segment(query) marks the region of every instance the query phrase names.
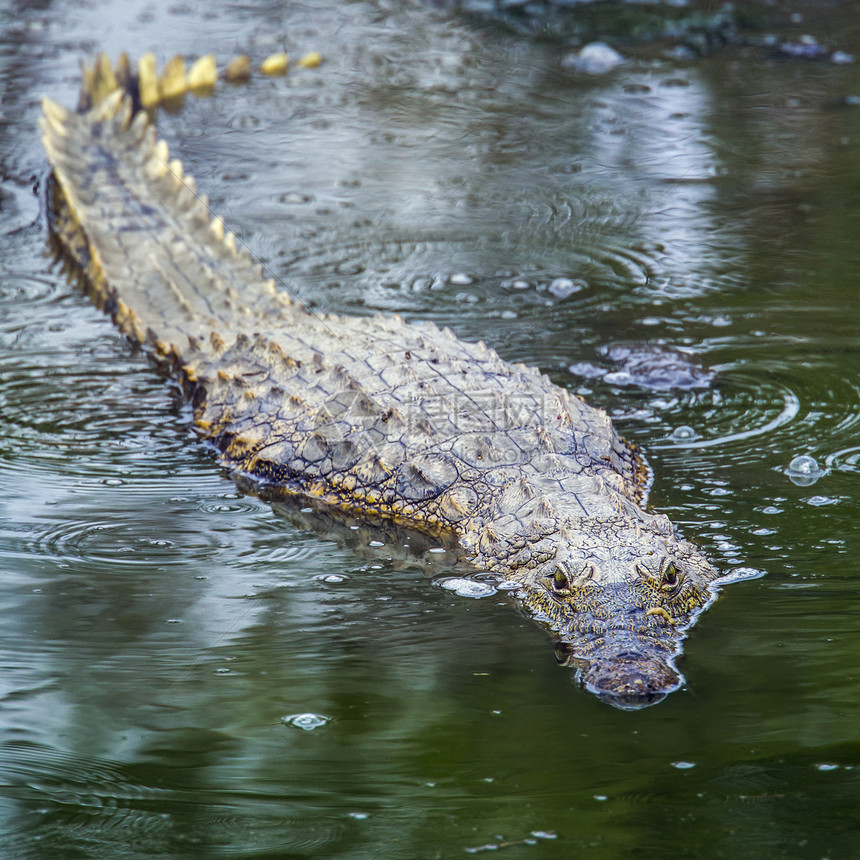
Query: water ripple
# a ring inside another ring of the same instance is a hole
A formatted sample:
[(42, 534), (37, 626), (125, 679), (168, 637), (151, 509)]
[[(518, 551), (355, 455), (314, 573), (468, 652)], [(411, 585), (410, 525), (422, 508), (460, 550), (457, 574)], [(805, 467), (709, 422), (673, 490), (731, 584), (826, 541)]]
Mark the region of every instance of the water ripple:
[(832, 453), (827, 456), (825, 460), (825, 464), (828, 469), (835, 469), (844, 472), (860, 472), (860, 446), (853, 446)]
[[(300, 295), (312, 295), (318, 304), (340, 310), (403, 310), (405, 303), (413, 313), (432, 313), (435, 319), (448, 323), (448, 314), (455, 323), (462, 313), (462, 304), (495, 304), (503, 295), (505, 307), (519, 315), (526, 308), (550, 307), (576, 293), (598, 288), (626, 294), (646, 286), (662, 289), (668, 278), (662, 267), (658, 246), (643, 245), (627, 247), (602, 241), (597, 237), (567, 238), (563, 248), (510, 235), (402, 237), (380, 239), (378, 234), (359, 241), (340, 242), (327, 235), (321, 242), (304, 244), (299, 252), (277, 262), (283, 278)], [(549, 288), (552, 283), (561, 280), (573, 281), (578, 287), (568, 294), (558, 295)]]
[(81, 357), (80, 363), (70, 365), (68, 350), (50, 348), (33, 357), (18, 351), (0, 354), (0, 411), (7, 416), (3, 431), (9, 445), (0, 454), (0, 471), (28, 475), (74, 470), (76, 475), (123, 479), (138, 474), (151, 476), (150, 462), (165, 451), (187, 447), (187, 417), (171, 408), (171, 394), (152, 373), (140, 374), (139, 358), (117, 358), (108, 341), (90, 355)]
[(788, 388), (773, 387), (766, 397), (762, 397), (761, 384), (757, 381), (749, 381), (744, 385), (734, 387), (731, 399), (716, 393), (712, 394), (710, 407), (701, 412), (701, 424), (707, 428), (708, 438), (688, 442), (674, 433), (671, 445), (657, 444), (650, 446), (655, 449), (670, 447), (695, 449), (717, 447), (763, 435), (768, 435), (795, 419), (800, 412), (801, 404), (796, 394)]
[[(132, 764), (76, 755), (41, 744), (14, 741), (0, 748), (4, 776), (0, 804), (15, 803), (15, 815), (1, 815), (0, 835), (8, 852), (19, 847), (23, 856), (41, 843), (76, 847), (85, 856), (102, 856), (106, 839), (134, 844), (137, 851), (151, 856), (173, 854), (177, 844), (206, 846), (212, 856), (236, 856), (236, 851), (256, 850), (319, 855), (341, 836), (345, 825), (342, 815), (321, 813), (311, 791), (297, 792), (294, 801), (267, 792), (266, 783), (222, 780), (218, 788), (183, 787), (184, 781), (172, 776), (172, 771), (203, 763), (188, 755), (187, 745), (182, 747), (176, 760), (156, 765), (142, 761)], [(223, 753), (232, 743), (231, 739), (210, 732), (211, 753)], [(193, 807), (195, 811), (191, 820), (181, 810)]]
[[(0, 265), (0, 307), (26, 303), (28, 307), (54, 303), (69, 295), (70, 289), (63, 281), (51, 276), (9, 269)], [(14, 331), (22, 322), (10, 314), (0, 322), (0, 333), (5, 334), (10, 330)]]
[(155, 564), (181, 563), (182, 559), (173, 540), (160, 536), (147, 537), (141, 534), (136, 522), (65, 520), (48, 524), (43, 531), (30, 539), (26, 546), (26, 551), (66, 564), (74, 560), (103, 565), (120, 565), (124, 568), (134, 565), (149, 567)]
[(860, 423), (860, 383), (853, 379), (826, 374), (830, 382), (830, 390), (821, 390), (815, 369), (799, 371), (795, 366), (786, 364), (778, 367), (758, 368), (747, 364), (741, 369), (728, 368), (720, 372), (716, 388), (685, 403), (684, 424), (690, 424), (695, 436), (667, 432), (667, 441), (649, 445), (653, 449), (718, 449), (746, 453), (741, 455), (751, 460), (759, 459), (767, 452), (784, 459), (780, 469), (785, 470), (796, 456), (814, 454), (827, 470), (857, 471), (860, 449), (849, 443), (856, 437)]

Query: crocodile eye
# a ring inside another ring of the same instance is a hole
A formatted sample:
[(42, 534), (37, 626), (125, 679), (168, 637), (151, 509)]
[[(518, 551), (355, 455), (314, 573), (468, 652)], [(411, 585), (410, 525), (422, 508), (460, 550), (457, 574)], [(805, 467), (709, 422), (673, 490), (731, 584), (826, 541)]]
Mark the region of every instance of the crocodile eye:
[(570, 583), (564, 571), (561, 567), (557, 567), (552, 575), (543, 578), (542, 582), (552, 595), (557, 597), (570, 595)]
[(664, 590), (671, 591), (675, 590), (679, 585), (683, 577), (676, 567), (673, 561), (669, 560), (664, 566), (661, 573), (661, 586)]

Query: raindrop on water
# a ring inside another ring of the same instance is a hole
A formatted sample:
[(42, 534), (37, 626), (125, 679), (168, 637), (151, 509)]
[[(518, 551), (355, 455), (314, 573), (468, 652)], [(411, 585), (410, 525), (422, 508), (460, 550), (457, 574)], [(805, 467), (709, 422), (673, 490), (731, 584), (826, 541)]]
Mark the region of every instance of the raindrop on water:
[(283, 723), (306, 731), (310, 731), (326, 724), (331, 718), (326, 716), (309, 712), (289, 715), (280, 718)]

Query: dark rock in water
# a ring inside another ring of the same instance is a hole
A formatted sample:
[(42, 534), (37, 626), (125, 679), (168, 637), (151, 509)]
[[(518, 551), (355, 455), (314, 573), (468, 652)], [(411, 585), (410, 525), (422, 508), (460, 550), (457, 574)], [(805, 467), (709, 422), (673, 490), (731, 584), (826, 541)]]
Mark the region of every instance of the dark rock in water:
[(636, 385), (644, 388), (658, 390), (708, 388), (715, 374), (702, 366), (696, 356), (678, 348), (660, 344), (633, 342), (620, 342), (603, 348), (599, 351), (619, 369), (603, 377), (608, 382), (619, 385)]
[(620, 342), (600, 348), (598, 352), (615, 365), (616, 370), (610, 371), (588, 362), (581, 362), (569, 365), (567, 370), (574, 375), (589, 379), (600, 378), (611, 384), (626, 386), (637, 386), (651, 390), (708, 388), (716, 374), (702, 366), (698, 358), (694, 355), (678, 348), (659, 344), (634, 342)]

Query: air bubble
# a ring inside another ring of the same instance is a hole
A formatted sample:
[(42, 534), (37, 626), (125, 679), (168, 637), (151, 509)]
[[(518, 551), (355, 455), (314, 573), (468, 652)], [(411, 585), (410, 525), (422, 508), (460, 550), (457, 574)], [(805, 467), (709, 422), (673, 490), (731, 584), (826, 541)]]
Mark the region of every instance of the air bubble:
[(719, 577), (717, 584), (721, 586), (728, 584), (733, 584), (739, 582), (759, 579), (765, 576), (765, 571), (752, 567), (740, 566), (731, 569)]
[(567, 278), (557, 278), (550, 282), (547, 288), (549, 293), (558, 299), (564, 299), (584, 289), (585, 285), (583, 281), (577, 281)]
[(496, 589), (492, 584), (464, 578), (450, 578), (440, 581), (440, 585), (444, 588), (453, 592), (462, 597), (477, 598), (485, 597), (496, 593)]
[(448, 282), (449, 284), (457, 286), (464, 286), (471, 285), (477, 282), (477, 277), (468, 273), (462, 272), (449, 275)]
[(827, 496), (818, 495), (810, 497), (807, 501), (808, 504), (814, 506), (824, 506), (838, 503), (836, 499)]
[(672, 435), (672, 439), (676, 442), (687, 442), (695, 440), (698, 435), (694, 429), (687, 425), (681, 425), (673, 430)]
[(793, 458), (785, 472), (785, 473), (793, 483), (799, 486), (809, 486), (813, 484), (826, 473), (820, 468), (816, 460), (812, 457), (808, 455), (800, 455)]
[(324, 725), (329, 722), (331, 718), (327, 716), (309, 712), (296, 714), (288, 715), (281, 718), (282, 723), (307, 731), (311, 731)]

